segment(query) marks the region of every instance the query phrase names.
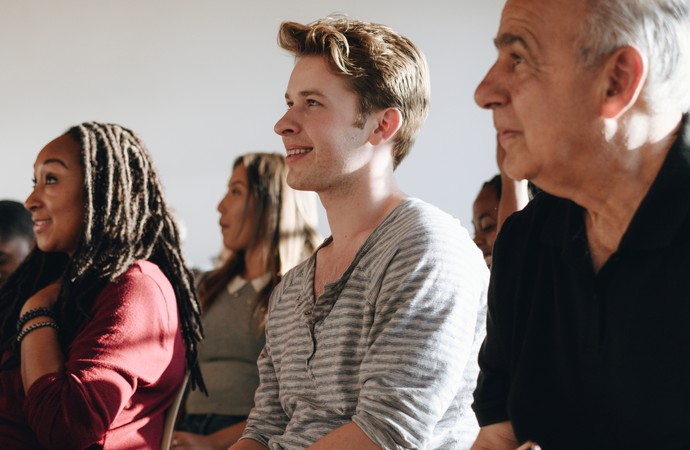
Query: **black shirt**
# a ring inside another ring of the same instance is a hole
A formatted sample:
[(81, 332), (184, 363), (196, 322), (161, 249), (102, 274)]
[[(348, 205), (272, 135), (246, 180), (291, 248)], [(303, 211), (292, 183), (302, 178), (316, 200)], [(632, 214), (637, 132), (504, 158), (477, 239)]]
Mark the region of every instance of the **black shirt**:
[(690, 448), (690, 130), (686, 129), (673, 145), (655, 181), (634, 216), (617, 250), (595, 275), (588, 249), (583, 209), (571, 201), (540, 193), (523, 211), (508, 218), (495, 244), (489, 299), (488, 333), (479, 357), (481, 369), (473, 407), (481, 426), (511, 420), (518, 441), (532, 439), (544, 449), (611, 449), (626, 448), (665, 449)]

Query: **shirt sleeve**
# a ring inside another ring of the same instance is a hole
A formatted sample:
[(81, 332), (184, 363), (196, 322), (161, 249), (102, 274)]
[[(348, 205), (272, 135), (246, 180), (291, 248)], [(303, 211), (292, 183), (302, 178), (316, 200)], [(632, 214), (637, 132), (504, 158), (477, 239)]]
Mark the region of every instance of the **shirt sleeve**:
[[(260, 381), (254, 397), (254, 406), (250, 412), (242, 438), (250, 438), (267, 447), (269, 439), (273, 436), (282, 435), (289, 421), (280, 403), (278, 378), (274, 367), (269, 339), (267, 334), (265, 346), (259, 356), (257, 363)], [(270, 304), (282, 295), (282, 282), (274, 290), (271, 295)]]
[(363, 382), (353, 420), (376, 444), (386, 449), (413, 448), (426, 448), (436, 432), (440, 421), (449, 409), (457, 408), (462, 391), (467, 398), (474, 387), (474, 379), (469, 386), (463, 376), (467, 365), (477, 363), (469, 360), (484, 336), (483, 318), (486, 302), (487, 271), (473, 243), (463, 234), (454, 231), (423, 239), (406, 239), (390, 261), (383, 276), (378, 294), (368, 299), (372, 306), (374, 317), (369, 347), (360, 369), (360, 375)]
[(503, 244), (503, 238), (510, 233), (510, 224), (511, 218), (508, 218), (502, 229), (500, 234), (494, 245), (494, 253), (488, 301), (487, 326), (487, 334), (480, 350), (479, 357), (480, 371), (476, 388), (474, 394), (474, 402), (472, 406), (480, 426), (485, 426), (509, 420), (507, 405), (510, 384), (508, 362), (500, 328), (499, 312), (497, 303), (501, 301), (498, 297), (497, 287), (503, 278), (503, 264), (505, 257), (502, 256)]
[(102, 442), (107, 431), (117, 420), (118, 414), (125, 408), (137, 408), (142, 406), (130, 404), (130, 399), (138, 387), (154, 384), (170, 364), (178, 325), (176, 310), (170, 310), (159, 285), (149, 276), (138, 273), (130, 276), (125, 275), (114, 283), (108, 284), (95, 300), (91, 313), (91, 318), (78, 333), (67, 351), (64, 372), (47, 374), (37, 380), (29, 389), (25, 401), (27, 419), (37, 438), (46, 448), (79, 449)]

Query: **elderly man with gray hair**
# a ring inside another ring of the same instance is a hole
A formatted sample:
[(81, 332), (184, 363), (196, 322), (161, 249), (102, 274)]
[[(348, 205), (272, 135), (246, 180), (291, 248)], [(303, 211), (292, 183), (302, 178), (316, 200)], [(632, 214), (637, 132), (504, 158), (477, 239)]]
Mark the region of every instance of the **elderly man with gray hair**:
[(690, 2), (686, 0), (506, 0), (496, 40), (498, 58), (477, 89), (476, 100), (481, 107), (491, 110), (501, 145), (505, 148), (504, 170), (514, 179), (529, 179), (546, 191), (505, 222), (494, 248), (486, 338), (479, 356), (481, 370), (473, 406), (481, 428), (473, 449), (513, 449), (525, 442), (535, 442), (544, 449), (690, 448), (690, 184), (690, 132), (687, 115), (690, 104)]

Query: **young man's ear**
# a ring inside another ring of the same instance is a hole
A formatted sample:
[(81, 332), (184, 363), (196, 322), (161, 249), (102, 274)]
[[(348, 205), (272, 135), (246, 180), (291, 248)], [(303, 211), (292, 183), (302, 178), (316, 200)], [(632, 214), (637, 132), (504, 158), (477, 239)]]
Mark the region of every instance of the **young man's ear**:
[(647, 75), (647, 64), (646, 59), (638, 49), (632, 46), (626, 46), (615, 51), (605, 62), (604, 73), (606, 77), (604, 88), (601, 115), (609, 120), (620, 116), (636, 103)]
[(397, 108), (391, 107), (377, 113), (378, 121), (376, 128), (372, 132), (369, 138), (369, 143), (375, 146), (379, 145), (393, 138), (393, 137), (401, 127), (403, 119), (400, 111)]

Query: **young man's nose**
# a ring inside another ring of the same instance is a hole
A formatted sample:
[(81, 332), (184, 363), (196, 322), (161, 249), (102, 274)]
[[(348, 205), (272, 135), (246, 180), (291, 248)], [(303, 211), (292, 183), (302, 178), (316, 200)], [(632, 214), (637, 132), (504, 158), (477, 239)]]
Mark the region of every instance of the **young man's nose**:
[(298, 129), (297, 125), (295, 121), (291, 119), (290, 114), (290, 109), (275, 123), (274, 129), (275, 133), (281, 136), (291, 135), (296, 133)]

